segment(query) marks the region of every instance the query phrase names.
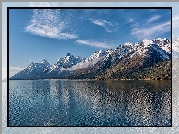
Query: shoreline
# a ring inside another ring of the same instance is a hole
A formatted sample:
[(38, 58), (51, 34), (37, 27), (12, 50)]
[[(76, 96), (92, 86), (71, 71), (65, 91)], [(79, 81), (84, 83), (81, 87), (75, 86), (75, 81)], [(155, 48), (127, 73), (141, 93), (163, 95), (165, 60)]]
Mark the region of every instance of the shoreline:
[[(13, 81), (14, 80), (67, 80), (80, 81), (80, 80), (87, 81), (94, 81), (92, 80), (99, 81), (106, 81), (110, 80), (119, 81), (159, 81), (168, 80), (166, 81), (171, 80), (172, 82), (172, 79), (59, 79), (53, 78), (55, 79), (8, 79)], [(7, 80), (5, 81), (1, 81), (3, 82), (7, 82)]]

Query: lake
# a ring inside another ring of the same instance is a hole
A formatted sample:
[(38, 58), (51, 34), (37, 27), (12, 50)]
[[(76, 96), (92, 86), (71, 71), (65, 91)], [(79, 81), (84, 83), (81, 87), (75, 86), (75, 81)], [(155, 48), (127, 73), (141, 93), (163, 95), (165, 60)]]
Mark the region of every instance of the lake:
[(172, 122), (171, 86), (171, 81), (134, 81), (130, 80), (126, 81), (108, 80), (110, 81), (86, 80), (62, 80), (49, 79), (45, 80), (9, 80), (9, 126), (171, 126)]

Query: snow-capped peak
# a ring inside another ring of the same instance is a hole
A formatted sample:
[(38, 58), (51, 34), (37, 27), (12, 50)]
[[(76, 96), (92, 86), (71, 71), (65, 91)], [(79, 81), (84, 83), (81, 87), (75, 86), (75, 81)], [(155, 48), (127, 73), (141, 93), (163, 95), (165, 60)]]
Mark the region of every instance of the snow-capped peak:
[(67, 53), (66, 56), (71, 56), (71, 54), (69, 53)]
[(100, 50), (94, 53), (88, 58), (81, 60), (82, 61), (74, 65), (70, 68), (65, 69), (67, 70), (75, 70), (85, 68), (89, 68), (87, 67), (91, 66), (95, 64), (106, 56), (107, 52), (103, 50)]
[(144, 45), (144, 47), (148, 47), (149, 45), (153, 44), (153, 41), (152, 40), (148, 40), (146, 39), (142, 41)]
[(133, 46), (132, 43), (128, 42), (127, 42), (123, 45), (127, 47)]
[(43, 59), (41, 62), (41, 63), (46, 64), (50, 64), (46, 61), (48, 60)]
[(82, 62), (83, 60), (84, 59), (78, 56), (76, 57), (72, 55), (69, 53), (67, 53), (64, 58), (59, 58), (57, 62), (52, 66), (51, 67), (50, 73), (52, 71), (61, 71), (59, 70), (66, 68), (64, 69), (69, 68), (70, 68), (78, 63)]
[(104, 50), (100, 50), (98, 51), (93, 54), (88, 58), (86, 58), (84, 62), (90, 62), (94, 59), (101, 58), (101, 57), (106, 55), (106, 52)]

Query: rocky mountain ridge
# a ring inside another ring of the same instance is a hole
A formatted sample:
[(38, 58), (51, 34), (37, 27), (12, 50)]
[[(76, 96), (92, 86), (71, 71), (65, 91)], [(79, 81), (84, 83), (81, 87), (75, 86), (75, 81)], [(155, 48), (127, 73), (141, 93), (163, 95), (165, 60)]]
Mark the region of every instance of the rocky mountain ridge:
[[(78, 56), (76, 57), (69, 53), (68, 52), (64, 58), (59, 58), (55, 64), (51, 65), (45, 59), (40, 63), (32, 63), (25, 69), (16, 74), (9, 79), (53, 79), (60, 78), (83, 79), (122, 79), (127, 76), (121, 76), (119, 72), (124, 71), (131, 74), (133, 72), (141, 70), (145, 68), (150, 68), (158, 63), (165, 62), (171, 58), (171, 41), (165, 38), (163, 39), (159, 38), (154, 40), (144, 40), (140, 43), (133, 44), (127, 41), (124, 45), (120, 45), (115, 49), (100, 50), (91, 55), (89, 58), (82, 58)], [(120, 76), (121, 77), (113, 77), (111, 74), (109, 78), (102, 75), (109, 75), (110, 71), (109, 70), (113, 71), (110, 73), (118, 72), (114, 76)], [(138, 79), (136, 76), (134, 79)]]

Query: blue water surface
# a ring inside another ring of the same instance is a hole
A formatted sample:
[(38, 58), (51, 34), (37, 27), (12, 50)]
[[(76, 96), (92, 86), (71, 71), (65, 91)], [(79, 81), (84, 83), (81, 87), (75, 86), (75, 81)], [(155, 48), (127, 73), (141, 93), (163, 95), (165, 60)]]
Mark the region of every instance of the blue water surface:
[(45, 80), (9, 80), (9, 125), (12, 126), (171, 126), (171, 81), (119, 81), (111, 80), (107, 81), (89, 80)]

